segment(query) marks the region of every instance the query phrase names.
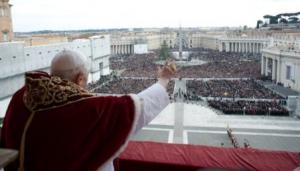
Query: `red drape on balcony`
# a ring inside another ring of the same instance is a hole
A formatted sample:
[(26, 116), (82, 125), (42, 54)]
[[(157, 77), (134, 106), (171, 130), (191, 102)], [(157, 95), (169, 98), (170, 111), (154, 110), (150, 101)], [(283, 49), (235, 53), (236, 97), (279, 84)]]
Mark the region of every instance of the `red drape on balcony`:
[(298, 153), (277, 151), (272, 151), (253, 149), (247, 149), (241, 148), (237, 149), (231, 148), (222, 148), (206, 146), (192, 145), (158, 143), (154, 142), (130, 142), (126, 149), (115, 161), (115, 165), (116, 171), (151, 171), (149, 170), (161, 171), (170, 170), (175, 171), (179, 170), (190, 171), (198, 170), (200, 168), (218, 168), (235, 169), (258, 170), (263, 170), (270, 171), (275, 170), (290, 171), (294, 170), (297, 166), (300, 166), (300, 154)]

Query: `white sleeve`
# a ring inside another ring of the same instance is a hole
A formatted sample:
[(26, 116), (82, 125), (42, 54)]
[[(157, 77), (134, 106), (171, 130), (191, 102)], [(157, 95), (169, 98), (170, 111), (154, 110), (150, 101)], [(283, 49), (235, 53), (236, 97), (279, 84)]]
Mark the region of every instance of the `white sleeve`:
[(139, 118), (138, 119), (135, 130), (135, 133), (141, 129), (142, 127), (146, 125), (154, 119), (169, 103), (169, 98), (168, 94), (166, 90), (163, 86), (158, 83), (156, 83), (144, 90), (138, 94), (136, 95), (141, 99), (142, 105), (141, 114)]

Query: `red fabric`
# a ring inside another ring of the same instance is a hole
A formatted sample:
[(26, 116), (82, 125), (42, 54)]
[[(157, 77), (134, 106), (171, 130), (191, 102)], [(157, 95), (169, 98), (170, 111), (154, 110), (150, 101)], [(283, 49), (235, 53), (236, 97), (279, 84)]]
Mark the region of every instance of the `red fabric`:
[(116, 171), (137, 171), (141, 170), (146, 171), (162, 171), (167, 170), (178, 171), (182, 170), (189, 171), (195, 171), (200, 168), (212, 168), (235, 169), (260, 170), (271, 171), (275, 170), (288, 171), (292, 171), (298, 166), (300, 166), (300, 156), (298, 153), (286, 152), (271, 151), (252, 149), (242, 149), (210, 147), (208, 146), (170, 144), (150, 142), (130, 142), (124, 152), (115, 161)]
[[(120, 97), (93, 97), (86, 99), (60, 107), (43, 111), (37, 112), (27, 132), (25, 154), (25, 170), (30, 171), (51, 171), (55, 170), (70, 171), (80, 170), (91, 171), (95, 170), (116, 153), (126, 141), (133, 126), (135, 109), (133, 100), (128, 96)], [(30, 114), (23, 101), (24, 87), (13, 95), (4, 120), (2, 131), (1, 146), (7, 148), (15, 149), (19, 150), (22, 133), (26, 122)], [(18, 160), (7, 169), (12, 170), (16, 170), (18, 166)]]

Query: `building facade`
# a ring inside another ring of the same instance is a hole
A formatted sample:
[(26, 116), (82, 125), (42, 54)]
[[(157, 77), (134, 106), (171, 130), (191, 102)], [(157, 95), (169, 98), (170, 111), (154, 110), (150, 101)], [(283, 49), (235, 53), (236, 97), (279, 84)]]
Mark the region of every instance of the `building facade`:
[(282, 83), (285, 87), (289, 87), (297, 91), (300, 91), (300, 51), (297, 47), (297, 49), (290, 49), (286, 47), (285, 47), (273, 46), (275, 47), (271, 47), (263, 49), (261, 59), (261, 73), (262, 75), (270, 77), (274, 82), (278, 83)]
[(74, 40), (73, 42), (53, 44), (49, 45), (37, 46), (30, 46), (26, 47), (24, 42), (14, 42), (0, 43), (0, 69), (0, 81), (1, 89), (6, 91), (0, 91), (0, 99), (11, 96), (13, 93), (24, 85), (24, 73), (30, 71), (34, 70), (38, 70), (49, 71), (50, 65), (53, 58), (57, 53), (65, 49), (68, 49), (78, 51), (88, 57), (90, 68), (89, 81), (98, 81), (101, 75), (105, 75), (110, 73), (109, 69), (110, 45), (110, 35), (102, 35), (98, 36), (92, 37), (88, 39)]
[(244, 38), (240, 37), (242, 38), (221, 38), (219, 42), (220, 43), (219, 50), (221, 52), (231, 52), (250, 53), (261, 53), (263, 48), (267, 47), (270, 44), (268, 39), (264, 39), (248, 38)]
[(283, 46), (291, 49), (300, 47), (299, 41), (300, 37), (300, 30), (295, 29), (297, 30), (278, 31), (268, 30), (250, 30), (242, 32), (233, 31), (229, 32), (225, 35), (219, 39), (219, 51), (229, 52), (252, 53), (262, 53), (263, 49), (270, 47), (277, 46)]
[[(111, 34), (111, 51), (112, 55), (125, 55), (134, 54), (134, 46), (138, 44), (147, 44), (149, 50), (157, 50), (161, 48), (161, 45), (166, 44), (168, 48), (173, 49), (179, 49), (179, 35), (178, 31), (174, 30), (170, 30), (168, 31), (164, 31), (142, 32), (120, 32)], [(219, 39), (222, 33), (207, 34), (202, 32), (192, 32), (184, 31), (182, 36), (183, 42), (183, 49), (202, 48), (206, 48), (218, 50), (219, 48)]]
[(13, 34), (13, 28), (12, 24), (11, 9), (12, 5), (10, 3), (9, 5), (9, 0), (0, 0), (0, 42), (5, 42), (12, 41), (14, 37)]
[(67, 36), (53, 35), (49, 34), (50, 35), (37, 35), (25, 37), (16, 37), (15, 36), (14, 41), (24, 41), (26, 47), (27, 46), (35, 46), (46, 45), (60, 43), (64, 43), (69, 41)]

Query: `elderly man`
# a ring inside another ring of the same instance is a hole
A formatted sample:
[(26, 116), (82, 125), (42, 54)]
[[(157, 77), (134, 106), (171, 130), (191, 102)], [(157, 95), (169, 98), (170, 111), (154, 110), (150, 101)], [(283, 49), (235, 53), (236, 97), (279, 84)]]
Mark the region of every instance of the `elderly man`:
[(158, 69), (158, 82), (136, 95), (112, 96), (96, 96), (84, 89), (87, 85), (88, 71), (87, 63), (85, 57), (79, 53), (68, 50), (64, 50), (56, 55), (52, 62), (50, 75), (44, 72), (30, 72), (25, 74), (25, 86), (15, 93), (10, 103), (3, 123), (1, 143), (2, 147), (16, 149), (20, 150), (19, 160), (8, 167), (7, 170), (45, 171), (62, 170), (86, 170), (113, 170), (112, 161), (122, 150), (126, 145), (131, 134), (137, 131), (147, 124), (168, 105), (169, 100), (166, 88), (170, 79), (174, 74), (175, 70), (170, 65), (166, 65)]

